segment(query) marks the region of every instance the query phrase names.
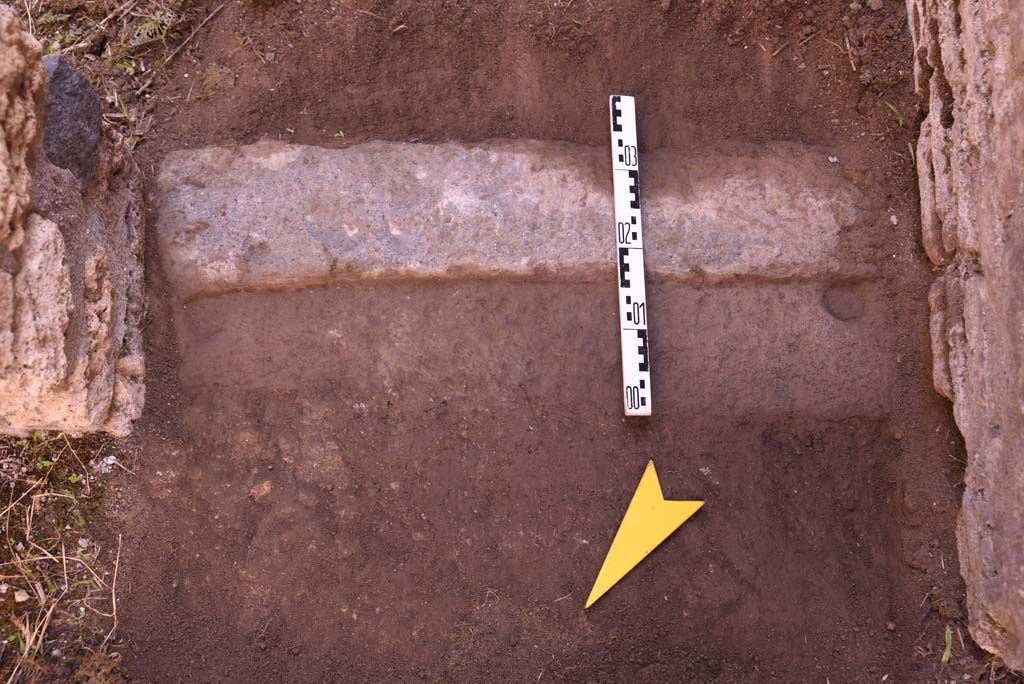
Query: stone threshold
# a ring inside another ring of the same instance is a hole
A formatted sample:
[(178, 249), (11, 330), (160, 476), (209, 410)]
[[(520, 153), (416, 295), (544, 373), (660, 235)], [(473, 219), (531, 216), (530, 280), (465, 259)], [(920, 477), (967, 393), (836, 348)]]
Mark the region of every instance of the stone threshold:
[[(480, 144), (372, 142), (338, 150), (273, 142), (173, 152), (162, 163), (157, 184), (156, 223), (163, 266), (177, 296), (187, 299), (241, 291), (275, 290), (367, 280), (442, 279), (511, 279), (594, 282), (613, 277), (615, 265), (611, 185), (607, 149), (553, 142), (499, 141)], [(775, 144), (758, 153), (656, 151), (642, 156), (641, 172), (646, 268), (649, 279), (704, 283), (748, 279), (759, 281), (869, 279), (879, 275), (878, 266), (843, 251), (844, 235), (875, 218), (861, 192), (846, 180), (821, 149), (793, 144)]]

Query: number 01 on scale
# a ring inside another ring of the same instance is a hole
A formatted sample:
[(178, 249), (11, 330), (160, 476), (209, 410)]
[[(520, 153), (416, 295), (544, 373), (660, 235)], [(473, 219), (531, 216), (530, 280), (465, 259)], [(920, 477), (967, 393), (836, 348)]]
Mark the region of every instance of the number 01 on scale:
[(644, 277), (643, 230), (640, 206), (640, 192), (635, 108), (634, 97), (614, 95), (610, 97), (611, 144), (614, 198), (614, 215), (619, 287), (619, 308), (625, 415), (630, 416), (651, 416), (651, 385), (648, 334), (648, 315)]

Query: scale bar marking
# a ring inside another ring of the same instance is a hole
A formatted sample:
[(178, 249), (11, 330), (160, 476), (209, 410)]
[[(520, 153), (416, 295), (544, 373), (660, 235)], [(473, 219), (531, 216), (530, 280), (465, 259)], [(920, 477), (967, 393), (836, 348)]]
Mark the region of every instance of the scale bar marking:
[(635, 107), (635, 100), (632, 96), (612, 95), (610, 99), (611, 145), (617, 263), (619, 281), (619, 308), (624, 407), (626, 416), (651, 416), (651, 391), (648, 313), (644, 276), (643, 227), (640, 206), (640, 189)]

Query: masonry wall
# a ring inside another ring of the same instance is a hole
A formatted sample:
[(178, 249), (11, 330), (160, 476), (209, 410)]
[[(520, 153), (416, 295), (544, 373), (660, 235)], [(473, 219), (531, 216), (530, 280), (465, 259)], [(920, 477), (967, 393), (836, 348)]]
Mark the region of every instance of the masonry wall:
[(930, 292), (934, 380), (937, 391), (951, 400), (968, 454), (963, 503), (957, 531), (962, 575), (966, 581), (971, 633), (980, 646), (1001, 655), (1012, 668), (1024, 669), (1024, 234), (1024, 4), (1013, 0), (907, 0), (915, 53), (916, 89), (928, 97), (929, 107), (917, 148), (924, 248), (940, 273)]
[(101, 431), (124, 436), (141, 412), (144, 393), (140, 324), (144, 311), (143, 272), (143, 217), (140, 172), (126, 149), (112, 140), (100, 121), (99, 99), (86, 80), (57, 57), (48, 58), (45, 70), (39, 44), (25, 31), (11, 9), (0, 5), (0, 214), (0, 434), (22, 434), (35, 430), (60, 430), (74, 434)]

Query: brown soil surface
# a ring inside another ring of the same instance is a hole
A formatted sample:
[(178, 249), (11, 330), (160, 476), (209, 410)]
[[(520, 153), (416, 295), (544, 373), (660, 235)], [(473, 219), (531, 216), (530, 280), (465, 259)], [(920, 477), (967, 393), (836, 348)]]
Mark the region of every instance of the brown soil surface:
[[(651, 283), (655, 417), (635, 422), (622, 419), (613, 286), (489, 282), (401, 283), (218, 297), (176, 305), (165, 286), (151, 238), (148, 411), (134, 439), (138, 480), (133, 503), (110, 511), (111, 523), (125, 530), (121, 631), (128, 674), (138, 682), (419, 681), (722, 682), (921, 682), (976, 674), (977, 653), (960, 645), (962, 592), (953, 533), (964, 459), (947, 405), (931, 389), (926, 291), (931, 278), (918, 241), (909, 40), (902, 1), (853, 12), (846, 2), (540, 0), (499, 4), (457, 0), (228, 3), (153, 86), (158, 121), (137, 154), (148, 173), (168, 149), (276, 138), (331, 147), (372, 139), (471, 141), (513, 136), (607, 145), (607, 96), (614, 91), (637, 95), (642, 150), (794, 141), (832, 147), (875, 204), (879, 220), (850, 239), (884, 265), (884, 278), (866, 283), (740, 283), (729, 287)], [(590, 611), (582, 604), (645, 462), (654, 457), (669, 497), (706, 499), (704, 510)], [(857, 373), (841, 357), (814, 353), (830, 335), (849, 335), (878, 349), (877, 362)], [(821, 301), (835, 323), (794, 330), (803, 319), (786, 310), (787, 293)], [(953, 629), (953, 660), (941, 665), (947, 624)]]

